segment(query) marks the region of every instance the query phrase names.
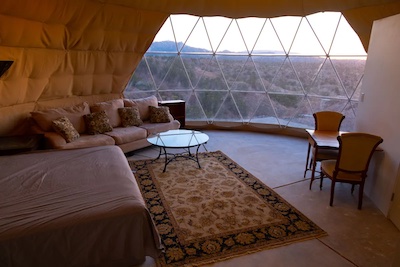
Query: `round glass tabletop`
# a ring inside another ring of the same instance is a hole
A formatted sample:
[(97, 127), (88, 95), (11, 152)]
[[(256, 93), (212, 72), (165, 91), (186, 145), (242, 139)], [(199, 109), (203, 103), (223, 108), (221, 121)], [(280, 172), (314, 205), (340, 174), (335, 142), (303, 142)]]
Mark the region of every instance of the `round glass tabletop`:
[(199, 131), (182, 129), (175, 130), (171, 130), (153, 135), (147, 138), (148, 142), (156, 146), (167, 148), (187, 148), (197, 146), (206, 143), (209, 139), (208, 135)]

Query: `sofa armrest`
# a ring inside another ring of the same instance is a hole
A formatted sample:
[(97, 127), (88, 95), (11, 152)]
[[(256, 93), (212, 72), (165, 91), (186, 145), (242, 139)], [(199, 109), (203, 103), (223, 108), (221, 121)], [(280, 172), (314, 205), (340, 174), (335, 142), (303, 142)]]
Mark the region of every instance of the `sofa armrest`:
[(61, 147), (65, 145), (66, 145), (67, 142), (66, 141), (61, 135), (55, 132), (45, 132), (44, 135), (46, 142), (46, 147), (52, 148)]

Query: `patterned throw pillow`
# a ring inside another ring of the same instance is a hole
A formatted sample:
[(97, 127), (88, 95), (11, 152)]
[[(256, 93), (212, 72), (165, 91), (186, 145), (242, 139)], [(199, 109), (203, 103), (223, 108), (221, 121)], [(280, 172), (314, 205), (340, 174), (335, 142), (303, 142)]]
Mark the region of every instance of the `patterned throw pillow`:
[(170, 115), (169, 108), (165, 106), (158, 107), (150, 106), (149, 105), (150, 115), (150, 122), (153, 123), (166, 123), (171, 121), (170, 119)]
[(103, 110), (99, 112), (95, 112), (85, 115), (84, 114), (84, 118), (88, 134), (93, 134), (91, 135), (106, 133), (104, 132), (109, 132), (113, 130), (112, 126), (110, 124), (109, 118), (107, 117), (106, 112)]
[(125, 107), (123, 108), (119, 108), (118, 110), (121, 121), (123, 127), (134, 126), (139, 126), (143, 124), (143, 122), (140, 118), (140, 116), (139, 111), (137, 107)]
[(52, 128), (65, 139), (67, 143), (69, 143), (79, 138), (80, 136), (78, 132), (74, 127), (73, 125), (67, 117), (64, 116), (52, 121)]

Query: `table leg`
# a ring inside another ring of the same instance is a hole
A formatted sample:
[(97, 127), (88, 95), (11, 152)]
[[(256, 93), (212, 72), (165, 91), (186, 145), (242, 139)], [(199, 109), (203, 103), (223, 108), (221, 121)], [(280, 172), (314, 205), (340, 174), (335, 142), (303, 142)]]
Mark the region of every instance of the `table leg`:
[(198, 157), (198, 153), (200, 146), (200, 145), (197, 146), (196, 155), (196, 159), (199, 169), (201, 168)]
[[(165, 147), (163, 147), (165, 160), (165, 165), (163, 171), (164, 173), (166, 170), (166, 168), (168, 164), (168, 159)], [(161, 146), (160, 148), (160, 154), (161, 152)]]
[(318, 154), (318, 147), (315, 147), (315, 156), (313, 157), (312, 158), (312, 162), (311, 177), (309, 189), (311, 190), (312, 184), (315, 179), (315, 175), (316, 163), (317, 163), (315, 157), (316, 159), (317, 152)]

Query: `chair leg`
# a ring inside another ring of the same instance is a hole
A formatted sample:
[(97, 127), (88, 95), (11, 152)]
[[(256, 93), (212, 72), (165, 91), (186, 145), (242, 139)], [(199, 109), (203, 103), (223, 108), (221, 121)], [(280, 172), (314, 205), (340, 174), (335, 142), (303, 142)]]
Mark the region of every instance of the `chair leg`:
[(309, 189), (311, 190), (313, 181), (315, 180), (315, 174), (316, 164), (317, 164), (315, 159), (312, 158), (312, 164), (311, 173), (311, 177)]
[(352, 184), (351, 193), (352, 194), (353, 194), (355, 186), (355, 184)]
[(334, 205), (333, 204), (333, 202), (335, 187), (335, 182), (336, 181), (332, 180), (331, 189), (330, 202), (330, 206)]
[(322, 190), (323, 182), (324, 174), (321, 169), (320, 182), (320, 190)]
[(363, 199), (363, 193), (364, 183), (361, 183), (359, 189), (359, 196), (358, 205), (358, 209), (360, 209), (361, 211)]
[[(312, 145), (308, 144), (308, 148), (307, 155), (306, 164), (303, 178), (307, 177), (306, 176), (307, 171), (311, 169), (311, 162), (309, 161), (310, 157), (310, 154), (311, 146)], [(310, 168), (309, 166), (310, 164)]]

